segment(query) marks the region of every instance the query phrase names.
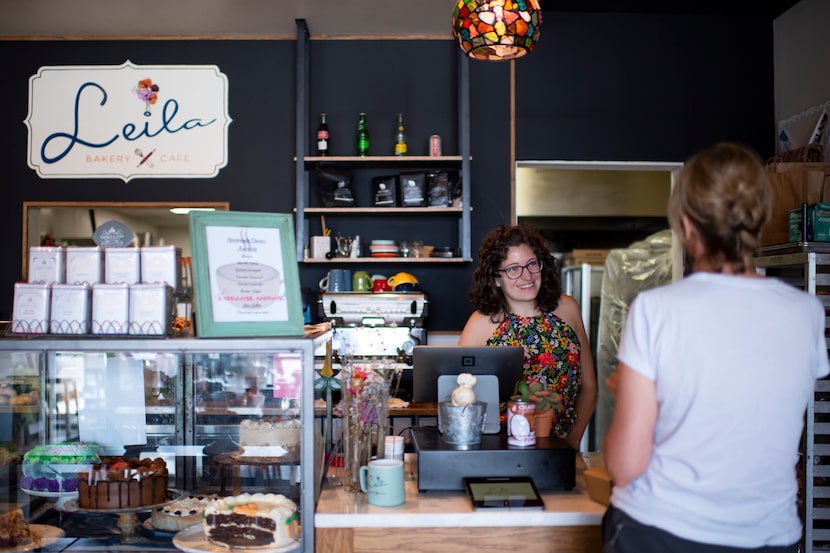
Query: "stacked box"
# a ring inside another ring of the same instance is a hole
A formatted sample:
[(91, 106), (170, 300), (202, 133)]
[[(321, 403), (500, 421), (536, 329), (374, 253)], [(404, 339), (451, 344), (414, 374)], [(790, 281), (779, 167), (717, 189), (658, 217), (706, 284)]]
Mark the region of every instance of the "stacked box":
[(115, 284), (119, 283), (130, 284), (135, 284), (141, 282), (140, 271), (141, 266), (140, 259), (140, 252), (139, 248), (133, 247), (111, 247), (105, 249), (105, 282), (109, 284)]
[(788, 234), (789, 242), (807, 242), (811, 241), (826, 242), (830, 242), (830, 203), (819, 202), (808, 207), (808, 218), (809, 216), (807, 237), (802, 237), (802, 209), (790, 210), (788, 216)]
[(93, 297), (92, 333), (98, 335), (119, 335), (128, 333), (129, 311), (129, 285), (125, 283), (99, 283), (94, 285), (92, 293)]
[(92, 247), (68, 247), (66, 250), (66, 282), (69, 284), (79, 284), (84, 283), (92, 285), (103, 281), (104, 270), (103, 259), (103, 249), (97, 246)]
[(172, 300), (173, 290), (171, 286), (161, 283), (130, 285), (129, 298), (129, 335), (150, 335), (165, 336), (171, 327), (172, 319)]
[(65, 282), (65, 249), (62, 247), (30, 247), (29, 252), (28, 277), (28, 283), (41, 283), (48, 284)]
[(50, 325), (50, 334), (73, 334), (80, 335), (89, 334), (90, 330), (91, 304), (91, 288), (89, 284), (53, 284), (51, 292)]
[(830, 241), (830, 203), (819, 202), (814, 206), (813, 215), (813, 240), (822, 242), (826, 241)]
[(175, 293), (181, 293), (181, 261), (182, 253), (181, 248), (173, 246), (152, 246), (140, 248), (140, 270), (141, 282), (147, 284), (160, 283), (170, 285)]
[(48, 332), (51, 289), (49, 284), (41, 283), (14, 283), (14, 299), (12, 329), (12, 333), (35, 334), (44, 334)]

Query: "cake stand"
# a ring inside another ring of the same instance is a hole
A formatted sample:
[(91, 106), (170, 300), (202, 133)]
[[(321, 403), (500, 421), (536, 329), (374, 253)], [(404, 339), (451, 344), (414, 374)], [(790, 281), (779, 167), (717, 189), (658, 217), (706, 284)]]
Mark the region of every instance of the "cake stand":
[(64, 506), (67, 501), (78, 497), (78, 491), (70, 492), (55, 492), (32, 490), (21, 488), (19, 489), (23, 492), (34, 497), (41, 497), (55, 502), (54, 508), (59, 511), (64, 510)]
[(298, 464), (299, 460), (297, 453), (291, 450), (287, 450), (285, 454), (279, 457), (268, 457), (244, 456), (241, 451), (226, 452), (215, 455), (213, 459), (220, 469), (220, 495), (224, 495), (226, 491), (226, 485), (225, 468), (231, 468), (232, 478), (232, 495), (239, 495), (241, 492), (240, 475), (240, 467), (245, 466), (259, 468), (264, 468), (276, 465), (294, 465)]
[(139, 524), (137, 513), (154, 509), (166, 505), (184, 497), (185, 494), (178, 490), (168, 489), (167, 494), (167, 501), (156, 504), (129, 508), (103, 509), (96, 509), (82, 508), (78, 505), (78, 501), (77, 497), (64, 502), (64, 508), (65, 512), (80, 513), (109, 514), (115, 514), (119, 516), (116, 524), (121, 533), (120, 541), (125, 544), (137, 542), (141, 538), (136, 529)]

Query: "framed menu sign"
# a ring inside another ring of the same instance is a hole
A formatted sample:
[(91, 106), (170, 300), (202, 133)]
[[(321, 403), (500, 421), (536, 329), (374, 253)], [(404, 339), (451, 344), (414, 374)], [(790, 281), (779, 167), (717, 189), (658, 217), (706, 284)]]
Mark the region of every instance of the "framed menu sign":
[(189, 215), (194, 277), (194, 294), (197, 337), (303, 336), (304, 322), (294, 239), (293, 221), (290, 215), (249, 212), (209, 212), (193, 211)]

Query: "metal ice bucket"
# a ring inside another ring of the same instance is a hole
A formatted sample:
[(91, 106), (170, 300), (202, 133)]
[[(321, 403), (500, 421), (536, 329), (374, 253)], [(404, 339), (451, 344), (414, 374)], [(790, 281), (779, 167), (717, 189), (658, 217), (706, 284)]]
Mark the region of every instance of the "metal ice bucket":
[(487, 402), (477, 401), (470, 405), (464, 406), (456, 406), (448, 401), (439, 402), (439, 411), (441, 423), (441, 430), (444, 442), (455, 445), (464, 445), (479, 444), (486, 417)]

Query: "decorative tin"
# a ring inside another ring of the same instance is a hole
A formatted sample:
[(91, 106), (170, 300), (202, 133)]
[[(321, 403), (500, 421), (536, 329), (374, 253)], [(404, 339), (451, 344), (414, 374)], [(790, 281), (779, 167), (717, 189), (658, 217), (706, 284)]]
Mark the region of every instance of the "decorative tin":
[(172, 289), (169, 285), (161, 283), (137, 284), (130, 286), (129, 315), (129, 335), (147, 335), (164, 336), (171, 330), (172, 316)]
[(175, 293), (179, 293), (181, 289), (181, 265), (182, 249), (174, 246), (152, 246), (140, 248), (141, 274), (141, 282), (146, 284), (159, 283), (170, 285)]
[(523, 447), (535, 445), (536, 441), (535, 432), (535, 405), (534, 403), (511, 399), (508, 403), (507, 421), (508, 445)]
[(66, 283), (71, 284), (80, 284), (85, 283), (91, 285), (104, 281), (103, 249), (97, 246), (91, 247), (68, 247), (66, 250)]
[(51, 299), (50, 334), (76, 334), (80, 335), (89, 334), (90, 330), (91, 304), (91, 288), (89, 284), (52, 284)]
[(98, 335), (119, 335), (128, 333), (129, 309), (129, 285), (123, 283), (117, 284), (99, 283), (93, 286), (92, 295), (93, 299), (92, 304), (93, 313), (92, 318), (92, 333)]
[(48, 284), (65, 282), (65, 251), (63, 247), (31, 247), (29, 250), (28, 283), (43, 283)]
[(31, 334), (44, 334), (48, 332), (51, 285), (39, 283), (14, 283), (14, 294), (13, 317), (11, 329), (12, 333)]
[(119, 283), (130, 284), (135, 284), (140, 282), (140, 255), (139, 248), (133, 247), (111, 247), (105, 249), (105, 282), (109, 284)]

